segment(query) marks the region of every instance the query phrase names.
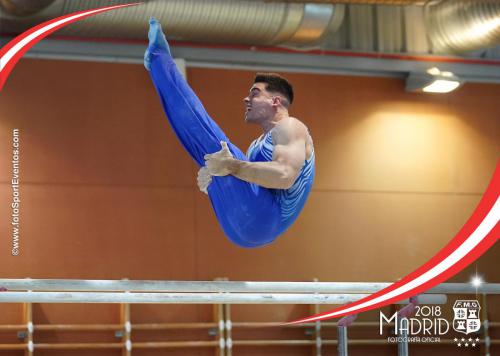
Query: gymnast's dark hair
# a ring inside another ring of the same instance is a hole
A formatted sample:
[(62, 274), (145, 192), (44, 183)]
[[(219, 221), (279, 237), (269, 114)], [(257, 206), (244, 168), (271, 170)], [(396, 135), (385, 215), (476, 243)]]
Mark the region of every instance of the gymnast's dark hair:
[(278, 74), (272, 73), (257, 73), (254, 80), (254, 83), (266, 83), (266, 89), (271, 92), (276, 92), (283, 95), (287, 101), (284, 104), (286, 107), (292, 103), (294, 98), (293, 88), (289, 82), (284, 78)]

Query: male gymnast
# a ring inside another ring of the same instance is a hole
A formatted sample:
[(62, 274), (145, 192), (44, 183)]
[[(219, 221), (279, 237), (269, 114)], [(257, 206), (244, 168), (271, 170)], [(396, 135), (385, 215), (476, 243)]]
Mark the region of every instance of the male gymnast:
[(242, 247), (258, 247), (271, 243), (295, 221), (303, 207), (310, 192), (315, 175), (313, 142), (306, 126), (296, 118), (290, 116), (288, 110), (293, 101), (293, 89), (286, 79), (276, 74), (258, 73), (245, 100), (245, 122), (259, 125), (264, 133), (251, 143), (246, 155), (233, 144), (206, 112), (198, 98), (178, 71), (171, 55), (168, 43), (157, 20), (151, 18), (148, 36), (149, 44), (144, 61), (159, 95), (166, 115), (180, 142), (200, 167), (197, 180), (199, 189), (208, 194), (216, 215), (225, 233), (231, 241)]

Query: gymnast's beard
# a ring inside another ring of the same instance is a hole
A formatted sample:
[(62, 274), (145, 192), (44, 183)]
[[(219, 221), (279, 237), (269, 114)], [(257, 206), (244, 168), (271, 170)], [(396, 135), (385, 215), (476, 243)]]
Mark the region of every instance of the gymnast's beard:
[(245, 122), (248, 123), (256, 123), (256, 121), (254, 117), (250, 112), (246, 112), (245, 115)]
[(256, 124), (260, 124), (264, 121), (265, 121), (266, 116), (265, 115), (265, 110), (260, 110), (256, 108), (253, 108), (255, 109), (246, 112), (245, 115), (245, 122), (248, 123)]

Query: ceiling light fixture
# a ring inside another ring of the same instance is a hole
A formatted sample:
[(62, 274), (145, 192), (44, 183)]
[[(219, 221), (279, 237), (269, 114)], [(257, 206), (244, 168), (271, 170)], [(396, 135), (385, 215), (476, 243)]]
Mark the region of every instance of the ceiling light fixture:
[(441, 93), (448, 93), (460, 87), (463, 83), (456, 75), (448, 71), (441, 72), (438, 68), (434, 67), (429, 69), (424, 73), (414, 72), (410, 72), (410, 73), (406, 80), (406, 90), (412, 92)]

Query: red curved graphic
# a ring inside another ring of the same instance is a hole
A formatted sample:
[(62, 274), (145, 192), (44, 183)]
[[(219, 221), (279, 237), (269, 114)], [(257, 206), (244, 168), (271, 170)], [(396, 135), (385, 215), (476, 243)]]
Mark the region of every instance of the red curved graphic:
[(38, 42), (50, 34), (63, 27), (71, 23), (96, 14), (107, 11), (125, 7), (138, 5), (141, 3), (132, 3), (98, 8), (71, 13), (42, 23), (24, 32), (5, 45), (0, 51), (0, 90), (2, 89), (8, 76), (19, 59), (32, 47)]
[(345, 316), (385, 306), (421, 293), (452, 277), (477, 259), (493, 245), (500, 238), (500, 161), (497, 166), (490, 184), (475, 211), (455, 237), (442, 249), (426, 263), (416, 270), (388, 287), (360, 300), (326, 312), (291, 322), (289, 324), (317, 321)]

